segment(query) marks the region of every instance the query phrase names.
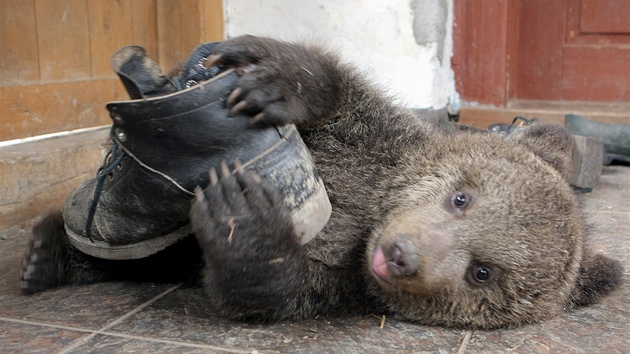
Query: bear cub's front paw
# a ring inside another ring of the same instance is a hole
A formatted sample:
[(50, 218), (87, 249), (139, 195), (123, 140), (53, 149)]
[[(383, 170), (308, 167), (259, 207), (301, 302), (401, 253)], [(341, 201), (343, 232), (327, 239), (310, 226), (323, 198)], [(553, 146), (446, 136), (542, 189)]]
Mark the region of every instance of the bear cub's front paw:
[(326, 54), (322, 49), (286, 43), (271, 39), (245, 35), (225, 41), (216, 45), (204, 65), (211, 66), (219, 65), (235, 68), (240, 78), (226, 101), (231, 115), (242, 114), (252, 116), (251, 125), (275, 125), (280, 126), (288, 124), (305, 125), (312, 125), (317, 121), (324, 119), (336, 111), (341, 101), (342, 78), (334, 63), (334, 59)]
[(218, 174), (214, 169), (210, 171), (210, 185), (204, 190), (196, 188), (196, 197), (191, 210), (191, 221), (193, 230), (202, 249), (206, 250), (206, 257), (217, 258), (252, 257), (264, 256), (264, 249), (273, 245), (275, 239), (293, 228), (289, 209), (283, 202), (278, 190), (267, 181), (263, 180), (254, 172), (245, 170), (237, 160), (234, 164), (235, 168), (232, 173), (226, 163), (222, 163)]

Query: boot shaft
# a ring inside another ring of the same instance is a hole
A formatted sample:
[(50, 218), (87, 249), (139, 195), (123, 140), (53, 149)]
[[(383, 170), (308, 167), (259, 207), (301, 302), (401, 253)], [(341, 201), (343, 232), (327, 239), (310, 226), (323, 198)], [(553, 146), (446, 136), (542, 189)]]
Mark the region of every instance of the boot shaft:
[(208, 180), (207, 175), (210, 168), (217, 166), (224, 160), (230, 162), (238, 158), (242, 161), (248, 161), (277, 142), (283, 135), (277, 127), (249, 127), (250, 117), (239, 115), (231, 118), (224, 102), (239, 76), (231, 70), (210, 80), (184, 90), (164, 96), (129, 101), (111, 102), (107, 106), (113, 121), (112, 138), (124, 151), (141, 165), (150, 170), (158, 171), (170, 177), (184, 189), (191, 193), (197, 185), (206, 188)]

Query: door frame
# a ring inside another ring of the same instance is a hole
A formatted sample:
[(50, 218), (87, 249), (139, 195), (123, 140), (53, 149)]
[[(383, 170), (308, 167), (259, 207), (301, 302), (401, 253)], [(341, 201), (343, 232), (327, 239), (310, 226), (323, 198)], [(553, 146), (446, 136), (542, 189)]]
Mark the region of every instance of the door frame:
[(452, 60), (452, 67), (455, 73), (456, 89), (459, 94), (465, 101), (492, 105), (505, 108), (510, 98), (515, 97), (516, 79), (519, 26), (518, 0), (454, 0), (454, 52)]

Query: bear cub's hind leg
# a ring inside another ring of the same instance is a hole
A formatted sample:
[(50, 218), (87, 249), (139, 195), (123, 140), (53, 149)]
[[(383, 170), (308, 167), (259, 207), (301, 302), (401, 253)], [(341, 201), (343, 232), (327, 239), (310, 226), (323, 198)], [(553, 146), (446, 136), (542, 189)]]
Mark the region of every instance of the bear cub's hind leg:
[(278, 191), (269, 183), (250, 171), (245, 171), (237, 161), (234, 173), (223, 162), (218, 175), (213, 169), (210, 173), (210, 184), (204, 191), (196, 189), (197, 196), (191, 211), (191, 221), (193, 229), (204, 255), (205, 265), (204, 283), (210, 301), (222, 314), (233, 318), (263, 320), (290, 317), (295, 311), (309, 281), (305, 279), (308, 272), (307, 258), (294, 230), (289, 209), (283, 202)]
[(28, 245), (22, 260), (20, 280), (21, 291), (25, 294), (31, 294), (68, 284), (78, 284), (102, 281), (108, 278), (107, 273), (104, 272), (85, 255), (76, 250), (68, 243), (61, 212), (53, 212), (44, 217), (33, 229), (33, 236)]

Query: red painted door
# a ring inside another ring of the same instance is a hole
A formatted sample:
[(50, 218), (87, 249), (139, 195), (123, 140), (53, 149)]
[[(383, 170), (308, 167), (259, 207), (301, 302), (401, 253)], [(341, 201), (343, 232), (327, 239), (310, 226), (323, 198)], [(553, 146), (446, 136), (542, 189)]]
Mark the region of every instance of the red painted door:
[(516, 82), (511, 98), (526, 99), (600, 101), (630, 101), (630, 0), (520, 0), (518, 11), (518, 40), (516, 64)]
[(454, 55), (452, 62), (456, 77), (457, 89), (463, 100), (502, 107), (519, 100), (630, 102), (630, 0), (455, 0)]

